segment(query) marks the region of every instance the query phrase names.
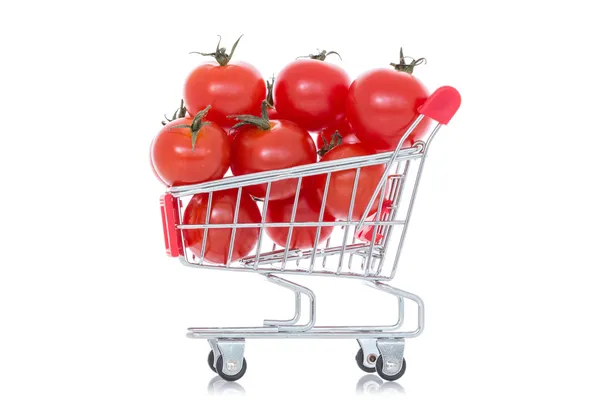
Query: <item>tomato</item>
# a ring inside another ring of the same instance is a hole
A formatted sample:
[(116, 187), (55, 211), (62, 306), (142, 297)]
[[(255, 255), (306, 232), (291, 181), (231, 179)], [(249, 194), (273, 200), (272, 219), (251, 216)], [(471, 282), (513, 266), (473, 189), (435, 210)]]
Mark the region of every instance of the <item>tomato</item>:
[[(327, 143), (328, 145), (332, 143), (332, 140), (336, 131), (340, 135), (342, 139), (341, 143), (345, 143), (349, 144), (356, 143), (360, 143), (346, 119), (340, 122), (319, 132), (317, 136), (317, 148), (322, 149)], [(325, 138), (326, 143), (324, 141)]]
[[(237, 188), (224, 191), (214, 192), (212, 197), (209, 220), (209, 224), (229, 224), (233, 223), (238, 192)], [(204, 258), (212, 263), (223, 264), (227, 263), (232, 232), (231, 228), (208, 228)], [(259, 228), (236, 228), (231, 260), (233, 262), (249, 254), (258, 242)], [(183, 224), (206, 224), (206, 219), (209, 193), (195, 194), (191, 199), (184, 212), (183, 219)], [(242, 192), (237, 223), (261, 223), (261, 216), (258, 207), (247, 193)], [(184, 244), (198, 257), (202, 257), (202, 245), (205, 229), (184, 229)]]
[[(300, 192), (294, 222), (315, 222), (319, 221), (321, 204), (314, 200), (314, 193), (310, 193), (308, 189), (303, 188)], [(291, 220), (295, 196), (286, 199), (274, 201), (269, 201), (266, 217), (266, 223), (289, 223)], [(312, 248), (314, 245), (317, 233), (317, 227), (294, 227), (291, 233), (290, 248), (297, 248), (301, 249)], [(282, 247), (286, 247), (289, 229), (288, 227), (266, 227), (266, 234), (277, 244)], [(324, 242), (332, 233), (334, 229), (333, 225), (321, 227), (319, 238), (319, 244)], [(336, 221), (334, 217), (325, 211), (323, 221), (330, 222)]]
[(230, 145), (226, 132), (214, 123), (201, 120), (209, 108), (196, 115), (193, 119), (189, 117), (175, 119), (165, 125), (155, 138), (152, 144), (151, 152), (152, 162), (157, 174), (164, 183), (169, 186), (176, 186), (197, 183), (222, 178), (228, 169), (230, 158)]
[(342, 68), (324, 61), (327, 54), (323, 51), (319, 55), (313, 56), (307, 60), (297, 60), (287, 65), (279, 74), (274, 89), (274, 104), (281, 118), (293, 121), (305, 129), (311, 131), (319, 131), (344, 118), (348, 88), (350, 84), (350, 79), (348, 75)]
[[(332, 172), (326, 200), (326, 210), (332, 215), (340, 220), (347, 220), (356, 173), (356, 169), (343, 170), (345, 171)], [(355, 200), (352, 215), (352, 220), (360, 220), (385, 170), (385, 165), (377, 165), (361, 168), (359, 176)], [(362, 145), (364, 144), (357, 143), (353, 144), (342, 144), (332, 149), (321, 158), (321, 162), (329, 161), (374, 154), (375, 153)], [(311, 185), (315, 190), (318, 200), (322, 201), (324, 194), (326, 183), (326, 174), (316, 176), (311, 179)], [(378, 206), (378, 201), (375, 201), (370, 211), (376, 211)]]
[(208, 54), (204, 53), (199, 54), (215, 57), (216, 62), (206, 62), (192, 71), (187, 78), (184, 85), (184, 99), (192, 116), (209, 105), (213, 106), (209, 118), (225, 129), (231, 128), (232, 122), (227, 116), (237, 114), (259, 114), (261, 103), (265, 98), (266, 88), (265, 82), (257, 69), (251, 65), (243, 62), (229, 62), (240, 39), (234, 45), (230, 55), (225, 53), (226, 48), (219, 48), (220, 40), (215, 53)]
[[(233, 140), (231, 152), (231, 167), (233, 175), (240, 175), (287, 168), (316, 162), (316, 148), (312, 138), (308, 132), (292, 122), (284, 120), (269, 120), (267, 114), (267, 104), (263, 102), (263, 118), (250, 116), (253, 122), (247, 122), (245, 116), (240, 116), (237, 131)], [(295, 195), (297, 184), (297, 179), (286, 179), (272, 182), (269, 199), (274, 200), (279, 200)], [(247, 187), (249, 193), (258, 198), (264, 198), (266, 194), (267, 183)]]
[[(365, 73), (357, 78), (352, 84), (349, 89), (346, 107), (347, 118), (353, 128), (358, 139), (364, 144), (377, 151), (386, 151), (395, 149), (399, 141), (418, 114), (418, 109), (428, 97), (428, 91), (422, 83), (412, 75), (412, 69), (424, 59), (415, 60), (407, 65), (401, 50), (401, 60), (399, 64), (392, 64), (398, 70), (378, 69)], [(426, 117), (409, 136), (410, 143), (420, 139), (427, 133), (430, 120)]]

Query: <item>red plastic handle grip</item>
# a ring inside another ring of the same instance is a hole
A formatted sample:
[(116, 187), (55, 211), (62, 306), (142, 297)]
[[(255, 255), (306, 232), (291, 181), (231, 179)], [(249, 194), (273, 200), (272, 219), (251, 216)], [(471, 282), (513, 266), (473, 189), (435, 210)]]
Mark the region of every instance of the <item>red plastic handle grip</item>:
[(450, 86), (442, 86), (429, 96), (425, 103), (419, 107), (418, 112), (432, 119), (437, 121), (441, 124), (447, 125), (453, 117), (461, 105), (461, 97), (459, 92), (454, 88)]
[(165, 244), (166, 252), (170, 257), (177, 257), (184, 254), (183, 251), (183, 246), (180, 234), (176, 226), (180, 223), (179, 212), (179, 199), (168, 193), (162, 195), (160, 200)]

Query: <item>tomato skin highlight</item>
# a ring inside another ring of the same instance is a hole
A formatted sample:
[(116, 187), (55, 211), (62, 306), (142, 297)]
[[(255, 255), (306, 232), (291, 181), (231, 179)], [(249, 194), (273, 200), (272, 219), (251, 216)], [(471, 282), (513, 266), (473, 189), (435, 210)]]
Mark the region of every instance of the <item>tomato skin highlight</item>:
[(323, 148), (325, 144), (323, 138), (323, 136), (329, 145), (336, 131), (341, 135), (342, 139), (342, 143), (348, 144), (359, 143), (361, 141), (357, 138), (347, 120), (346, 119), (321, 131), (317, 135), (317, 148), (319, 149)]
[[(343, 170), (345, 171), (332, 172), (326, 200), (326, 210), (338, 220), (347, 220), (356, 173), (356, 169)], [(385, 165), (375, 165), (361, 168), (351, 220), (360, 220), (385, 170)], [(359, 143), (353, 144), (342, 144), (334, 148), (324, 155), (320, 161), (329, 161), (375, 154), (372, 150)], [(326, 174), (313, 177), (311, 184), (315, 191), (317, 200), (322, 201), (324, 194), (326, 182)], [(377, 211), (378, 201), (375, 201), (369, 212)]]
[(215, 122), (224, 129), (230, 129), (236, 122), (226, 116), (243, 114), (260, 115), (261, 104), (266, 94), (266, 85), (259, 71), (253, 66), (247, 63), (234, 61), (222, 67), (217, 62), (207, 62), (199, 66), (188, 75), (184, 85), (184, 101), (191, 115), (195, 114), (209, 105), (213, 106), (206, 119)]
[(153, 165), (159, 178), (168, 186), (175, 186), (191, 184), (222, 178), (228, 169), (230, 160), (230, 145), (225, 131), (212, 122), (203, 124), (197, 137), (194, 150), (192, 150), (192, 134), (190, 128), (173, 128), (177, 125), (191, 125), (194, 119), (188, 117), (174, 120), (165, 125), (154, 139), (151, 151)]
[[(238, 190), (233, 189), (224, 191), (214, 192), (212, 198), (209, 224), (229, 224), (233, 223)], [(208, 228), (207, 233), (207, 238), (204, 258), (213, 263), (226, 264), (232, 232), (231, 228)], [(236, 261), (250, 253), (258, 241), (259, 228), (237, 228), (235, 236), (231, 261)], [(183, 217), (183, 224), (206, 224), (206, 218), (209, 194), (205, 193), (193, 195), (186, 208)], [(246, 192), (241, 192), (240, 205), (237, 223), (261, 223), (261, 217), (259, 208)], [(197, 257), (201, 257), (204, 234), (204, 229), (184, 229), (184, 243)]]
[[(321, 205), (316, 202), (312, 197), (315, 193), (308, 193), (309, 189), (302, 189), (299, 194), (297, 207), (294, 222), (317, 222), (319, 219)], [(286, 199), (269, 202), (266, 217), (266, 223), (289, 223), (291, 220), (295, 196)], [(317, 227), (294, 227), (292, 231), (290, 242), (290, 248), (306, 249), (314, 246), (317, 233)], [(282, 247), (286, 247), (289, 229), (288, 227), (267, 227), (265, 229), (268, 236), (278, 245)], [(319, 238), (319, 244), (323, 243), (332, 233), (335, 227), (331, 226), (323, 226), (320, 231)], [(325, 211), (323, 221), (330, 222), (336, 221), (334, 217)]]
[[(418, 109), (429, 96), (428, 91), (418, 79), (409, 73), (387, 69), (377, 69), (365, 73), (358, 77), (351, 85), (348, 93), (346, 111), (348, 120), (359, 140), (366, 146), (378, 152), (394, 150), (399, 141), (418, 114)], [(413, 143), (421, 138), (427, 133), (430, 122), (426, 117), (408, 137), (408, 143)]]
[(289, 64), (279, 73), (274, 86), (274, 105), (282, 119), (291, 120), (307, 130), (312, 131), (319, 131), (343, 119), (345, 114), (346, 100), (350, 79), (347, 73), (341, 67), (322, 61), (310, 59), (306, 60), (297, 60)]
[[(258, 127), (246, 125), (238, 129), (233, 140), (231, 158), (231, 167), (233, 175), (243, 175), (258, 172), (287, 168), (316, 162), (316, 148), (313, 140), (308, 132), (292, 122), (284, 120), (272, 120), (270, 123), (271, 129), (263, 130)], [(279, 200), (295, 195), (297, 184), (297, 179), (287, 179), (280, 181), (276, 181), (271, 184), (269, 199), (274, 200)], [(260, 184), (247, 187), (249, 193), (258, 198), (265, 198), (267, 184)]]

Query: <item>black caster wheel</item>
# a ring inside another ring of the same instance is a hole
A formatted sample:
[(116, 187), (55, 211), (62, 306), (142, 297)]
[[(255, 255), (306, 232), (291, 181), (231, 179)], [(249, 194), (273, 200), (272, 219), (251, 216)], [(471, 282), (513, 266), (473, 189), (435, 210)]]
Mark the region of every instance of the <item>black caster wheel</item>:
[(214, 353), (212, 350), (209, 352), (208, 359), (208, 364), (211, 370), (216, 373), (217, 371), (214, 366)]
[(376, 370), (379, 376), (383, 379), (390, 381), (394, 381), (398, 379), (404, 375), (406, 368), (406, 362), (404, 358), (403, 358), (402, 362), (402, 366), (399, 372), (394, 375), (387, 375), (387, 374), (383, 372), (383, 357), (379, 356), (376, 363)]
[[(359, 368), (365, 372), (370, 373), (376, 372), (376, 368), (373, 368), (367, 367), (363, 364), (364, 358), (364, 353), (362, 348), (360, 348), (357, 353), (355, 359)], [(371, 360), (374, 361), (376, 360)]]
[(242, 367), (241, 369), (237, 374), (233, 375), (228, 375), (222, 372), (223, 366), (223, 357), (221, 354), (217, 360), (216, 367), (216, 371), (221, 378), (227, 381), (235, 381), (239, 379), (244, 376), (245, 373), (247, 368), (247, 364), (245, 359), (244, 357)]

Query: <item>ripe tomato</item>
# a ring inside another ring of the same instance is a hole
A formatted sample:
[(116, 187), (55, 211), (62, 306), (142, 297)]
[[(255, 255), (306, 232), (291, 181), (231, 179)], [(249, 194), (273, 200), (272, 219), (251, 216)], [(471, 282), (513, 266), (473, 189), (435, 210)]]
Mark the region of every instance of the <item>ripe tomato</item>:
[[(317, 136), (317, 147), (319, 150), (332, 143), (332, 139), (334, 139), (334, 135), (336, 130), (342, 139), (341, 143), (351, 144), (356, 143), (360, 143), (346, 119), (344, 120), (321, 131)], [(325, 138), (326, 143), (324, 141)]]
[(193, 119), (189, 117), (176, 119), (166, 124), (154, 139), (151, 150), (152, 162), (157, 174), (164, 183), (169, 186), (176, 186), (197, 183), (222, 178), (229, 168), (230, 154), (230, 146), (226, 132), (214, 123), (201, 120), (206, 113), (208, 108), (195, 115)]
[[(395, 149), (399, 141), (418, 114), (418, 109), (425, 101), (429, 95), (427, 90), (421, 82), (412, 75), (412, 69), (424, 59), (414, 60), (407, 65), (401, 50), (401, 60), (399, 64), (393, 64), (397, 70), (377, 69), (366, 73), (358, 77), (352, 84), (349, 90), (346, 107), (347, 118), (354, 130), (356, 135), (363, 144), (377, 151), (386, 151)], [(428, 131), (429, 119), (425, 118), (409, 136), (410, 142), (414, 142), (422, 138)]]
[[(231, 167), (233, 175), (240, 175), (286, 168), (316, 162), (316, 148), (312, 138), (308, 132), (292, 122), (284, 120), (269, 120), (267, 116), (267, 104), (263, 102), (263, 118), (250, 116), (251, 123), (244, 115), (237, 118), (243, 122), (236, 124), (237, 131), (233, 140), (231, 152)], [(269, 199), (274, 200), (279, 200), (295, 195), (297, 183), (295, 178), (272, 182)], [(267, 183), (248, 187), (248, 192), (258, 198), (264, 198), (266, 194)]]
[(216, 62), (207, 62), (201, 65), (191, 72), (185, 81), (184, 90), (184, 98), (188, 108), (193, 115), (211, 104), (212, 108), (209, 119), (225, 129), (231, 128), (232, 120), (225, 118), (229, 115), (240, 114), (259, 114), (261, 103), (265, 98), (266, 88), (265, 82), (257, 69), (251, 65), (243, 62), (229, 62), (240, 39), (233, 46), (230, 56), (225, 53), (226, 48), (219, 48), (220, 39), (215, 53), (198, 53), (200, 54), (215, 57)]
[[(315, 222), (319, 221), (320, 210), (321, 204), (316, 201), (312, 197), (315, 193), (309, 193), (307, 189), (302, 189), (299, 194), (297, 207), (294, 222)], [(269, 202), (266, 217), (266, 223), (289, 223), (291, 220), (295, 196), (286, 199)], [(317, 233), (317, 227), (294, 227), (291, 234), (290, 244), (290, 248), (297, 248), (301, 249), (312, 248), (314, 245)], [(282, 247), (286, 245), (289, 231), (289, 227), (267, 227), (266, 231), (269, 237), (277, 244)], [(319, 244), (324, 242), (332, 233), (334, 229), (333, 225), (321, 227), (319, 238)], [(334, 217), (325, 211), (323, 221), (331, 222), (336, 221)]]
[[(326, 210), (339, 220), (347, 220), (354, 182), (356, 174), (356, 169), (351, 169), (332, 173), (331, 176), (326, 201)], [(376, 165), (361, 168), (358, 183), (352, 215), (352, 220), (359, 220), (366, 208), (370, 200), (385, 169), (385, 165)], [(375, 154), (358, 142), (354, 144), (342, 144), (334, 148), (324, 155), (320, 161), (329, 161), (352, 157), (370, 155)], [(314, 177), (311, 181), (311, 185), (314, 189), (319, 201), (323, 199), (326, 182), (326, 175), (322, 174)], [(370, 211), (376, 211), (378, 206), (378, 201), (375, 201)]]
[(324, 61), (327, 54), (324, 50), (319, 55), (313, 56), (307, 60), (297, 60), (287, 65), (279, 74), (274, 89), (274, 104), (281, 118), (293, 121), (305, 129), (311, 131), (319, 131), (344, 118), (348, 89), (350, 82), (350, 78), (344, 70), (337, 66)]
[[(212, 263), (225, 264), (227, 260), (232, 232), (231, 228), (208, 228), (204, 258)], [(233, 223), (238, 190), (233, 189), (213, 193), (210, 211), (209, 224), (229, 224)], [(258, 241), (259, 228), (236, 228), (231, 261), (236, 261), (250, 253)], [(183, 217), (183, 224), (206, 224), (206, 218), (209, 196), (206, 192), (193, 196), (186, 208)], [(247, 193), (242, 192), (237, 223), (261, 223), (261, 216), (258, 207)], [(198, 257), (202, 257), (202, 245), (205, 229), (184, 229), (184, 244)]]

